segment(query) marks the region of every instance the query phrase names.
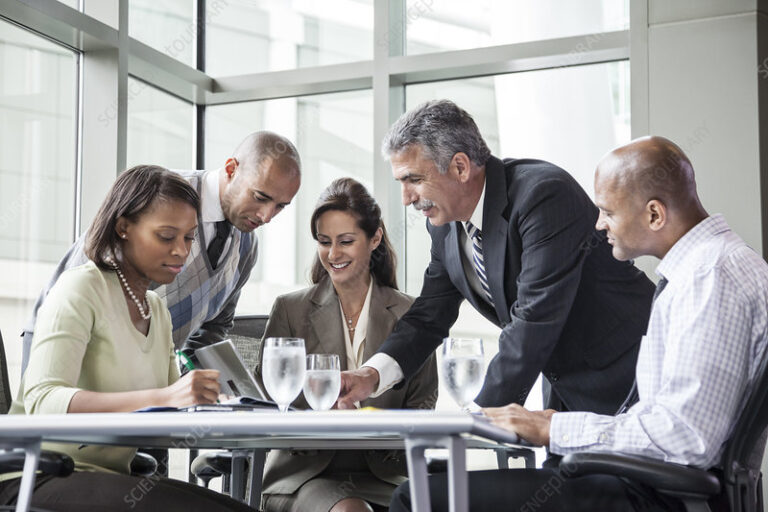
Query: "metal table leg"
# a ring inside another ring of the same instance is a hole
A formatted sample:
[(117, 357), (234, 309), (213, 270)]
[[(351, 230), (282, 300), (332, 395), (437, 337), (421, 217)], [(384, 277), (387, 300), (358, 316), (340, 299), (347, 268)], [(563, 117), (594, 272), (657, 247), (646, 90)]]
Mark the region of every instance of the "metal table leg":
[(188, 456), (187, 465), (188, 470), (187, 473), (187, 482), (192, 484), (199, 485), (197, 477), (192, 473), (191, 469), (192, 463), (196, 458), (199, 454), (199, 450), (195, 448), (190, 448), (187, 452)]
[(247, 461), (250, 456), (250, 450), (232, 450), (232, 456), (231, 469), (230, 486), (231, 490), (230, 494), (232, 498), (245, 503), (245, 480), (246, 465)]
[(449, 508), (450, 512), (468, 512), (468, 479), (466, 469), (466, 442), (459, 436), (423, 436), (421, 437), (409, 437), (405, 439), (412, 509), (415, 512), (431, 512), (431, 501), (429, 493), (427, 467), (424, 452), (426, 448), (448, 448)]
[(449, 508), (450, 512), (468, 512), (468, 477), (466, 469), (466, 443), (464, 439), (458, 436), (454, 437), (453, 436), (446, 439), (449, 451), (448, 468), (449, 496)]
[(39, 441), (24, 446), (26, 454), (25, 461), (19, 493), (17, 501), (16, 512), (28, 512), (31, 505), (37, 470), (39, 462), (41, 445)]
[(263, 473), (267, 449), (256, 449), (251, 452), (250, 465), (250, 490), (248, 498), (248, 504), (255, 509), (259, 508), (261, 497)]
[(497, 458), (498, 469), (509, 469), (509, 456), (506, 448), (501, 447), (494, 450)]
[(429, 445), (429, 439), (426, 446), (424, 439), (410, 437), (405, 439), (408, 472), (411, 502), (413, 512), (431, 512), (431, 503), (429, 494), (428, 481), (427, 464), (424, 454), (426, 449)]

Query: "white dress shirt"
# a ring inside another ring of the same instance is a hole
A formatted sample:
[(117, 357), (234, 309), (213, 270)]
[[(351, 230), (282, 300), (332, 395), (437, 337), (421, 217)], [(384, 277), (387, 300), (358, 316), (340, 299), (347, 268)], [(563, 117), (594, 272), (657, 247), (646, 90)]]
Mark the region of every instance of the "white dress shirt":
[[(363, 365), (376, 369), (379, 375), (379, 385), (371, 397), (376, 397), (390, 389), (405, 377), (400, 366), (394, 358), (387, 354), (378, 351)], [(459, 233), (462, 246), (462, 264), (470, 286), (475, 293), (488, 303), (487, 298), (472, 263), (472, 242), (465, 229), (461, 229)], [(484, 181), (483, 190), (469, 221), (482, 232), (483, 208), (487, 181)]]
[[(221, 205), (219, 193), (219, 170), (213, 171), (207, 171), (201, 182), (201, 216), (203, 224), (203, 230), (206, 244), (209, 245), (215, 236), (216, 223), (226, 219)], [(219, 261), (227, 254), (232, 237), (230, 235), (226, 240), (220, 256)]]
[(768, 264), (733, 232), (720, 214), (702, 221), (677, 241), (659, 264), (657, 273), (669, 281), (652, 306), (647, 335), (642, 339), (637, 365), (637, 381), (639, 401), (624, 414), (608, 416), (582, 412), (555, 413), (552, 418), (550, 433), (550, 451), (563, 455), (576, 451), (611, 452), (643, 455), (666, 461), (706, 468), (716, 465), (722, 457), (723, 444), (728, 438), (751, 390), (768, 342)]
[(345, 313), (339, 300), (339, 306), (344, 325), (344, 334), (347, 362), (347, 370), (353, 370), (357, 369), (362, 365), (367, 328), (369, 316), (370, 306), (373, 284), (373, 276), (371, 276), (371, 280), (354, 332), (354, 339), (350, 339), (347, 321)]
[[(461, 259), (464, 273), (472, 290), (477, 294), (479, 298), (490, 304), (486, 293), (482, 287), (481, 282), (473, 263), (473, 243), (466, 229), (466, 224), (462, 222), (463, 229), (458, 231), (462, 248), (462, 257)], [(484, 184), (482, 193), (478, 202), (470, 218), (471, 223), (482, 232), (483, 230), (483, 212), (485, 192), (485, 184)]]

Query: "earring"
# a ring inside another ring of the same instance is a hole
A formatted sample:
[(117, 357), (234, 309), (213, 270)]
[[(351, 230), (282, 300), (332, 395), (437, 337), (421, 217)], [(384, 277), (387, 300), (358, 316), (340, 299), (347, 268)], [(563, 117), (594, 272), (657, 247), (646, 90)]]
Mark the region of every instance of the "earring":
[(124, 232), (122, 235), (121, 233), (121, 238), (126, 239), (126, 235)]

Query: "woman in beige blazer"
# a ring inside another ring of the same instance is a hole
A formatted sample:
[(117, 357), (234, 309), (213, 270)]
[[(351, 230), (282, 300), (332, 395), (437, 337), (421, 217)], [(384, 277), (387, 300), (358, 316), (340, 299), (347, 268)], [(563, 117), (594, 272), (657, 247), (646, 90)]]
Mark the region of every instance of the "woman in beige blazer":
[[(397, 291), (395, 258), (382, 221), (379, 207), (363, 185), (350, 178), (343, 178), (335, 181), (322, 193), (311, 219), (311, 234), (318, 243), (318, 251), (312, 272), (313, 286), (276, 298), (264, 337), (299, 337), (304, 339), (307, 353), (339, 354), (342, 370), (356, 368), (376, 352), (398, 320), (409, 308), (414, 298)], [(265, 468), (263, 495), (264, 512), (302, 511), (307, 512), (386, 511), (393, 489), (407, 478), (404, 452), (398, 451), (281, 451), (270, 452)], [(361, 403), (361, 407), (432, 409), (437, 399), (437, 371), (433, 355), (415, 376), (403, 387), (391, 390)], [(302, 410), (309, 407), (301, 394), (292, 405)]]

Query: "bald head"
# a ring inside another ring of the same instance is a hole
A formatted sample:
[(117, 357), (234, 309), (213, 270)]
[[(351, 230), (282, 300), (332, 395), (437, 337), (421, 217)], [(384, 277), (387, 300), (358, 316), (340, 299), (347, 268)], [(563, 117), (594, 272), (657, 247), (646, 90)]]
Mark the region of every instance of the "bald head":
[(600, 163), (597, 169), (596, 180), (617, 190), (626, 198), (644, 204), (653, 199), (660, 201), (669, 209), (682, 211), (700, 206), (697, 194), (693, 168), (688, 158), (681, 148), (666, 138), (655, 136), (650, 136), (637, 139), (609, 153)]
[(292, 143), (285, 137), (269, 131), (257, 131), (247, 136), (236, 148), (233, 155), (241, 168), (251, 171), (255, 171), (259, 169), (266, 159), (271, 159), (267, 167), (274, 166), (285, 172), (292, 172), (300, 175), (301, 163), (298, 151)]
[(652, 136), (638, 139), (611, 152), (599, 163), (595, 177), (595, 201), (600, 211), (596, 226), (597, 230), (605, 230), (608, 241), (613, 247), (613, 256), (620, 260), (627, 260), (643, 255), (651, 255), (662, 258), (674, 243), (707, 215), (698, 198), (692, 165), (682, 149), (668, 139)]

